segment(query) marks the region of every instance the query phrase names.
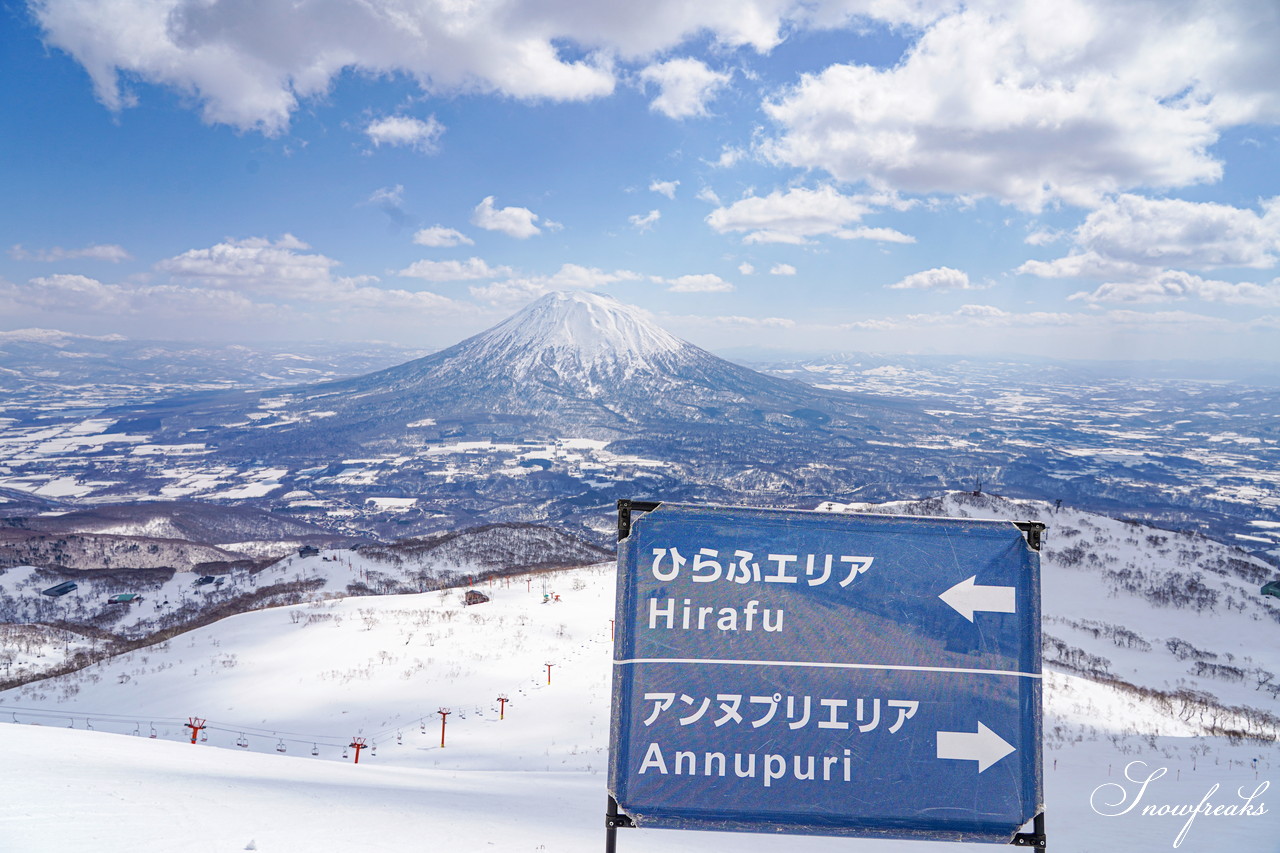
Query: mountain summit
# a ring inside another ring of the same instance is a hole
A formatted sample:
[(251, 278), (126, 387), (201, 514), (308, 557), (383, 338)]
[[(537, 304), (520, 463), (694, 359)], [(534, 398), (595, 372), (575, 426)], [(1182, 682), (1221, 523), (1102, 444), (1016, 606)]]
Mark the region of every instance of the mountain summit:
[(692, 347), (651, 322), (640, 310), (609, 297), (589, 292), (577, 291), (550, 293), (538, 299), (505, 321), (458, 346), (462, 358), (508, 364), (515, 373), (528, 374), (545, 369), (563, 377), (596, 373), (624, 376), (640, 371), (660, 370), (678, 361), (681, 353)]

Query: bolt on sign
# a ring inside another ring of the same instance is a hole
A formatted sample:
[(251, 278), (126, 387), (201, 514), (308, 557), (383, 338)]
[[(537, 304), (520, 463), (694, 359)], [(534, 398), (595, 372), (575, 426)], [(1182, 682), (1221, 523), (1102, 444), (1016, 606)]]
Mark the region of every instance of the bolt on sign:
[[(1044, 848), (1043, 813), (1039, 542), (1042, 523), (771, 510), (621, 501), (619, 505), (619, 565), (613, 686), (608, 850), (620, 826), (1012, 843)], [(1018, 831), (1035, 818), (1035, 835)]]

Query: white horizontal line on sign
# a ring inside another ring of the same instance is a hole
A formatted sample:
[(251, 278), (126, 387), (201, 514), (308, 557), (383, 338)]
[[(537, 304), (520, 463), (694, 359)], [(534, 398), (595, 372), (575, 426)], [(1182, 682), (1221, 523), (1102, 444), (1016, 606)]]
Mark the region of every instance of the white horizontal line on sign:
[(817, 668), (889, 670), (1011, 676), (1017, 676), (1031, 678), (1041, 678), (1042, 674), (1007, 670), (877, 664), (791, 661), (712, 659), (648, 658), (615, 660), (614, 665), (622, 665), (642, 663), (674, 663), (683, 664), (785, 666)]

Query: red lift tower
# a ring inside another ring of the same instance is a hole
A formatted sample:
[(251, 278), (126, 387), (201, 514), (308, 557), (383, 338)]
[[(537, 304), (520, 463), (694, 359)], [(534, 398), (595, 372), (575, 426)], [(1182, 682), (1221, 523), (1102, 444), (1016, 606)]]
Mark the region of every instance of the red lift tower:
[(362, 737), (355, 737), (349, 747), (355, 750), (354, 764), (358, 764), (360, 752), (362, 749), (366, 748), (366, 739)]
[(441, 736), (441, 748), (445, 747), (445, 732), (447, 717), (451, 712), (451, 709), (445, 708), (440, 708), (438, 712), (442, 719)]
[(191, 717), (185, 727), (191, 728), (191, 743), (195, 744), (200, 731), (206, 728), (206, 720), (201, 718)]
[(497, 700), (500, 704), (500, 720), (504, 719), (505, 709), (505, 705), (509, 700), (507, 694), (500, 694), (497, 698)]

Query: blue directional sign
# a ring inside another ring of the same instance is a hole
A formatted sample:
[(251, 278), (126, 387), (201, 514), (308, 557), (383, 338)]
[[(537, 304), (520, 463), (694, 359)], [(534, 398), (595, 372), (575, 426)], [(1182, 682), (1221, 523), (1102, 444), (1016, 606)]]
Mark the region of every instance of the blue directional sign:
[(609, 785), (621, 811), (641, 826), (1009, 843), (1024, 824), (1042, 812), (1039, 556), (1012, 522), (691, 506), (665, 503), (632, 517), (629, 534), (620, 542)]

